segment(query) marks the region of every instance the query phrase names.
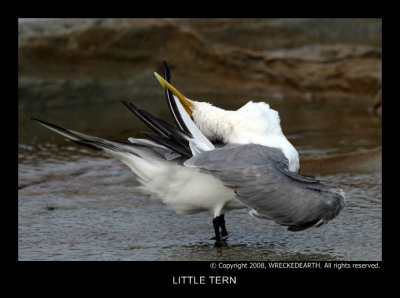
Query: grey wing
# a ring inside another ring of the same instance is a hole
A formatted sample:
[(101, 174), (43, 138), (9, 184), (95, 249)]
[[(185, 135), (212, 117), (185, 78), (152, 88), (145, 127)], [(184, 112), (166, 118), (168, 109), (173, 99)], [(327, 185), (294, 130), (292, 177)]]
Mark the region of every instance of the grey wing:
[(344, 192), (339, 188), (321, 182), (309, 176), (305, 176), (289, 171), (287, 160), (280, 149), (252, 144), (220, 148), (199, 154), (186, 161), (185, 165), (198, 167), (209, 171), (212, 175), (221, 180), (224, 185), (235, 190), (235, 199), (250, 209), (250, 214), (255, 216), (272, 220), (282, 225), (289, 226), (288, 230), (296, 231), (303, 230), (315, 225), (319, 226), (336, 217), (344, 206), (345, 200)]

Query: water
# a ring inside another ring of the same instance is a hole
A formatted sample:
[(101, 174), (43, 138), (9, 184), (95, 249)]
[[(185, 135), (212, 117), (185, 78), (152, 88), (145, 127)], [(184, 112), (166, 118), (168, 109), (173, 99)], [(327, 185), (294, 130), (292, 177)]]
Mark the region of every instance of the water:
[[(129, 136), (138, 137), (141, 130), (147, 130), (119, 101), (107, 105), (27, 111), (19, 111), (19, 143), (18, 254), (19, 260), (329, 260), (378, 261), (382, 259), (382, 203), (382, 173), (339, 173), (318, 178), (340, 186), (347, 193), (347, 206), (337, 218), (320, 228), (297, 232), (291, 232), (273, 222), (250, 217), (245, 209), (231, 211), (225, 215), (227, 228), (230, 233), (225, 246), (214, 247), (212, 219), (208, 212), (191, 215), (177, 215), (155, 198), (137, 188), (136, 176), (123, 164), (98, 152), (74, 144), (29, 120), (32, 116), (82, 132), (114, 140), (126, 140)], [(363, 151), (381, 144), (381, 120), (372, 117), (363, 106), (348, 103), (334, 104), (302, 103), (280, 100), (269, 102), (272, 108), (279, 110), (284, 132), (299, 151), (302, 158), (353, 151)], [(145, 102), (139, 104), (142, 108), (168, 119), (168, 110), (160, 99), (160, 104)], [(226, 101), (222, 99), (215, 104), (225, 108), (237, 108), (245, 102), (237, 100)]]

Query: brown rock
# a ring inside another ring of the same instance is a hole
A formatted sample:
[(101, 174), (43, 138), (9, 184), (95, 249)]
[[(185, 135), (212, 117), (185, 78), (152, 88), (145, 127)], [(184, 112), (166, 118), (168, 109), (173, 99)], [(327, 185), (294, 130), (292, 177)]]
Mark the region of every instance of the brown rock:
[[(379, 20), (355, 20), (349, 28), (348, 21), (322, 19), (320, 28), (315, 28), (316, 19), (199, 19), (195, 20), (179, 19), (61, 19), (32, 23), (21, 23), (19, 29), (18, 62), (19, 80), (19, 108), (26, 108), (94, 103), (124, 99), (141, 100), (164, 96), (152, 74), (155, 70), (160, 72), (162, 59), (168, 61), (173, 75), (173, 83), (191, 98), (211, 98), (221, 96), (234, 96), (249, 99), (266, 100), (271, 97), (300, 100), (346, 100), (356, 98), (370, 99), (381, 89), (381, 54), (379, 33), (371, 30), (380, 26)], [(369, 38), (359, 39), (357, 44), (351, 43), (346, 30), (353, 30), (353, 36), (374, 36)], [(367, 33), (357, 32), (356, 28), (371, 28)]]
[(358, 172), (356, 173), (365, 172), (382, 172), (382, 147), (380, 146), (365, 152), (353, 152), (341, 154), (337, 154), (324, 157), (304, 159), (301, 160), (299, 172), (305, 175), (326, 175), (347, 172), (345, 173)]
[(374, 114), (380, 117), (382, 117), (382, 90), (378, 90), (380, 91), (376, 94), (374, 101), (372, 105), (371, 110)]

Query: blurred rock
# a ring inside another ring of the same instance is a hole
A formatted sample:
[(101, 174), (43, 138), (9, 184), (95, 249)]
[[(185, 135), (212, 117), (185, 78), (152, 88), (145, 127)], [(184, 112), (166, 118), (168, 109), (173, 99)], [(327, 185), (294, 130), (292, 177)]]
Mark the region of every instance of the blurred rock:
[(364, 152), (353, 152), (338, 154), (315, 158), (301, 159), (299, 173), (306, 175), (326, 175), (340, 173), (361, 173), (382, 172), (382, 145)]
[(370, 106), (369, 110), (376, 115), (380, 117), (382, 117), (382, 90), (379, 90), (379, 91), (376, 95), (372, 104), (372, 106)]
[(40, 21), (19, 23), (18, 65), (19, 77), (19, 108), (28, 108), (96, 103), (121, 100), (144, 100), (162, 97), (163, 93), (153, 75), (154, 71), (161, 72), (161, 61), (166, 60), (171, 68), (173, 84), (190, 98), (211, 98), (230, 95), (246, 99), (265, 100), (279, 95), (279, 99), (292, 100), (341, 100), (364, 99), (367, 105), (381, 88), (381, 19), (165, 19), (51, 19)]

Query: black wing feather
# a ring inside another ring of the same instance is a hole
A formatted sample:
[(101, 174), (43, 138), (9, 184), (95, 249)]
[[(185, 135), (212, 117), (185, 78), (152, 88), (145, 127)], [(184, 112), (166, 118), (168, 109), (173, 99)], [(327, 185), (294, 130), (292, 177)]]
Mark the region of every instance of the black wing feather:
[(129, 109), (131, 111), (150, 128), (154, 131), (157, 135), (147, 133), (143, 133), (144, 135), (174, 151), (187, 157), (191, 157), (192, 155), (188, 140), (189, 136), (184, 132), (179, 130), (175, 127), (163, 120), (145, 111), (138, 108), (133, 104), (125, 101), (122, 101)]
[(162, 137), (164, 136), (149, 133), (145, 132), (142, 132), (142, 134), (156, 142), (170, 149), (179, 154), (188, 158), (192, 157), (192, 154), (190, 150), (191, 149), (187, 150), (186, 149), (167, 137)]
[[(168, 107), (173, 118), (175, 123), (180, 130), (185, 132), (191, 136), (191, 134), (189, 130), (183, 120), (181, 116), (175, 101), (173, 98), (173, 95), (171, 91), (167, 88), (165, 88), (165, 95)], [(163, 60), (164, 78), (165, 80), (170, 83), (171, 76), (170, 71), (168, 65), (165, 60), (164, 62)]]
[(108, 149), (117, 152), (123, 152), (132, 154), (137, 155), (133, 148), (132, 144), (128, 143), (122, 142), (109, 141), (98, 137), (88, 135), (71, 130), (63, 128), (54, 124), (41, 120), (34, 118), (30, 119), (52, 130), (57, 132), (70, 140), (75, 143), (88, 147), (92, 149), (99, 150)]

